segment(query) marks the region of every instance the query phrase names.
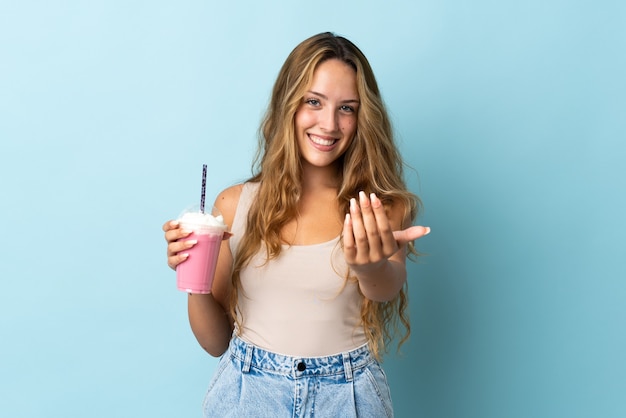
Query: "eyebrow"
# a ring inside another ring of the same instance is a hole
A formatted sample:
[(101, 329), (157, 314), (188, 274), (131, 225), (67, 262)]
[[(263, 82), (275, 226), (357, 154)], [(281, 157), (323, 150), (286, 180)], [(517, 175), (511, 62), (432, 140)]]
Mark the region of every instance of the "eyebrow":
[[(314, 91), (308, 91), (308, 93), (319, 96), (320, 97), (325, 100), (328, 100), (328, 97), (325, 95), (321, 93)], [(354, 103), (358, 104), (361, 102), (357, 99), (349, 99), (341, 101), (341, 103)]]

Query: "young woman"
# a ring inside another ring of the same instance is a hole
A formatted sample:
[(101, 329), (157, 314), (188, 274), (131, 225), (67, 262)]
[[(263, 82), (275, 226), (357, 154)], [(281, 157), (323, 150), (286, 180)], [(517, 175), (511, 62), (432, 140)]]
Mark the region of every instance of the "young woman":
[[(212, 290), (210, 295), (188, 295), (188, 312), (191, 327), (200, 345), (213, 356), (222, 356), (204, 402), (205, 415), (213, 417), (392, 417), (393, 413), (389, 389), (379, 361), (399, 319), (407, 328), (405, 284), (407, 276), (405, 262), (413, 241), (430, 232), (428, 227), (410, 226), (416, 215), (418, 199), (406, 189), (402, 175), (402, 162), (392, 136), (392, 129), (372, 70), (364, 54), (349, 40), (327, 32), (302, 41), (290, 54), (279, 73), (260, 132), (260, 146), (252, 179), (222, 191), (215, 201), (233, 235), (223, 242)], [(187, 258), (186, 251), (195, 244), (174, 220), (164, 223), (169, 267), (174, 268)]]

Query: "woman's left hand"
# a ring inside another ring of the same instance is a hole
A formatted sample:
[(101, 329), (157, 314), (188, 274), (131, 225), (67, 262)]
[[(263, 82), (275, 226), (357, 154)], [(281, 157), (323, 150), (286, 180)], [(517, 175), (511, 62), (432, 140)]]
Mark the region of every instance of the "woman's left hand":
[(343, 240), (345, 257), (349, 266), (358, 272), (372, 271), (379, 267), (390, 257), (396, 253), (408, 243), (430, 233), (430, 228), (421, 226), (414, 226), (401, 230), (394, 231), (381, 201), (372, 193), (368, 199), (364, 192), (360, 192), (358, 201), (353, 198), (350, 202), (350, 213), (346, 217), (343, 228)]

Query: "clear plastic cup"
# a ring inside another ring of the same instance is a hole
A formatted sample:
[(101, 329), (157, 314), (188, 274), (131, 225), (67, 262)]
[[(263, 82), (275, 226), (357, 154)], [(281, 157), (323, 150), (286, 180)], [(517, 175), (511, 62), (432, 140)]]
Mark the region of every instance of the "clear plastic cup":
[(191, 234), (181, 240), (197, 240), (196, 244), (185, 252), (189, 254), (188, 258), (176, 267), (177, 288), (182, 291), (194, 294), (206, 294), (211, 293), (212, 285), (223, 236), (228, 228), (224, 223), (221, 215), (216, 208), (212, 208), (211, 213), (202, 213), (197, 205), (183, 211), (178, 219), (182, 229), (191, 231)]

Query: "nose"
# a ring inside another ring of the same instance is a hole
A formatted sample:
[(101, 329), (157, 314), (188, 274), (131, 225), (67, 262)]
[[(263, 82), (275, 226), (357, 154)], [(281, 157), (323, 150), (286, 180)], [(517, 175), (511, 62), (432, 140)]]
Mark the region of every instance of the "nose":
[(326, 132), (336, 132), (338, 129), (338, 117), (337, 112), (333, 108), (327, 107), (321, 111), (320, 117), (318, 121), (320, 128)]

